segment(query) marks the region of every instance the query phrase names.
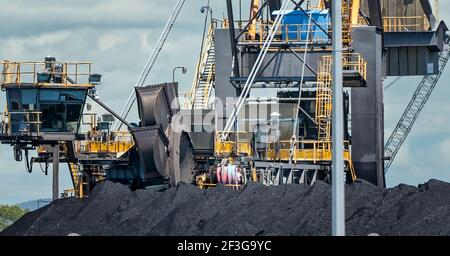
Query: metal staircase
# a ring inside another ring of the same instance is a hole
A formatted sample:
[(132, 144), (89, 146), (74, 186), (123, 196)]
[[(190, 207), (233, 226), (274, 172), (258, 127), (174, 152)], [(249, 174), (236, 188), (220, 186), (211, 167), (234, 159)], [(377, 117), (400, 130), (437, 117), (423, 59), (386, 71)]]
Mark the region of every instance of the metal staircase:
[(202, 53), (198, 63), (195, 76), (193, 82), (192, 88), (190, 93), (191, 97), (191, 108), (196, 109), (204, 109), (208, 108), (208, 104), (213, 87), (215, 72), (215, 52), (214, 35), (214, 31), (216, 27), (216, 23), (214, 21), (209, 28), (204, 47), (202, 50)]
[(315, 118), (318, 125), (318, 140), (327, 141), (331, 140), (331, 130), (332, 108), (332, 77), (331, 72), (332, 56), (323, 56), (319, 64), (319, 71), (317, 79), (316, 104), (316, 116)]
[(81, 176), (80, 167), (78, 164), (72, 163), (68, 163), (74, 189), (75, 195), (82, 199), (83, 195), (83, 181)]
[(440, 54), (439, 61), (439, 71), (437, 74), (427, 75), (421, 81), (413, 95), (413, 96), (396, 126), (385, 145), (385, 151), (384, 155), (388, 159), (385, 163), (385, 173), (388, 171), (402, 145), (406, 139), (419, 115), (426, 104), (430, 96), (437, 84), (447, 64), (450, 57), (450, 48), (448, 39), (445, 44), (444, 49)]

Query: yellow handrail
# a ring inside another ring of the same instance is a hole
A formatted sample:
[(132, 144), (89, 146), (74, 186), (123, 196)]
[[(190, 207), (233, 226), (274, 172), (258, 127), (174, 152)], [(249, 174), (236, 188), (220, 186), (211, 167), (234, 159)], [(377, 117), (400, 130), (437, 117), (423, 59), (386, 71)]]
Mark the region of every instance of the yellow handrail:
[[(217, 26), (217, 22), (213, 21), (210, 25), (209, 27), (207, 36), (202, 50), (201, 55), (198, 61), (195, 72), (194, 77), (192, 84), (191, 89), (187, 96), (190, 98), (190, 103), (189, 101), (190, 108), (193, 108), (197, 94), (197, 91), (199, 83), (201, 77), (201, 71), (205, 69), (208, 57), (209, 57), (209, 53), (208, 51), (212, 44), (213, 43), (214, 31)], [(209, 79), (212, 74), (213, 70), (212, 68), (210, 72), (208, 75), (208, 81)], [(208, 83), (205, 87), (209, 87)]]
[(212, 83), (214, 80), (215, 68), (215, 64), (213, 64), (210, 71), (208, 75), (208, 77), (204, 90), (204, 96), (203, 105), (206, 106), (207, 106), (208, 102), (209, 102), (209, 98), (210, 94), (209, 93), (211, 85), (212, 87)]
[(39, 136), (42, 123), (41, 118), (42, 112), (34, 111), (21, 111), (19, 112), (4, 112), (3, 114), (4, 118), (8, 121), (1, 121), (5, 123), (5, 125), (7, 134), (10, 135), (12, 134), (11, 127), (12, 129), (12, 116), (15, 115), (23, 115), (24, 119), (24, 122), (28, 125), (35, 125), (35, 129), (33, 130), (27, 131), (31, 133), (36, 133), (37, 136)]
[[(92, 63), (88, 62), (61, 62), (25, 61), (17, 62), (4, 60), (1, 64), (3, 65), (0, 84), (3, 86), (8, 85), (19, 85), (24, 84), (41, 85), (45, 85), (50, 83), (43, 83), (38, 81), (38, 72), (49, 72), (50, 75), (55, 76), (61, 76), (61, 83), (55, 83), (51, 85), (62, 84), (65, 86), (70, 86), (74, 85), (79, 86), (92, 86), (89, 82), (89, 78), (91, 75)], [(48, 70), (46, 66), (50, 64), (54, 67)], [(60, 66), (62, 71), (57, 71), (55, 67)], [(73, 78), (74, 84), (69, 82), (69, 78)]]
[(428, 19), (425, 15), (421, 16), (393, 16), (383, 17), (384, 32), (397, 32), (418, 31), (428, 31), (430, 28), (430, 24)]

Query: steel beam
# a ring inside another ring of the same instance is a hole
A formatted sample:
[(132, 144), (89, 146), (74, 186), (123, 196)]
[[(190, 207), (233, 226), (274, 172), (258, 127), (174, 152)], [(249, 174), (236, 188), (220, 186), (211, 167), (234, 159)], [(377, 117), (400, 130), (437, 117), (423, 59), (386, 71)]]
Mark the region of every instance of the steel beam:
[(232, 0), (227, 0), (227, 8), (229, 27), (230, 37), (232, 54), (233, 58), (233, 68), (234, 76), (240, 77), (238, 58), (237, 60), (237, 46), (236, 48), (237, 43), (235, 30), (234, 21), (234, 16), (233, 11)]
[(129, 130), (131, 127), (131, 126), (125, 119), (120, 116), (122, 115), (120, 115), (115, 112), (110, 108), (102, 102), (96, 98), (92, 95), (88, 93), (89, 98), (90, 98), (107, 111), (115, 117), (121, 122), (126, 125)]

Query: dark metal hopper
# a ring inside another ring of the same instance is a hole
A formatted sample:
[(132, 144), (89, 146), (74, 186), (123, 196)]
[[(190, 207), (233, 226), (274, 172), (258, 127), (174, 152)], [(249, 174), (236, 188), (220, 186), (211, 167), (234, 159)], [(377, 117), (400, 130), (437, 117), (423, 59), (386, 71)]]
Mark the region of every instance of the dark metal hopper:
[(143, 179), (148, 179), (157, 178), (165, 175), (167, 171), (167, 163), (168, 155), (166, 151), (168, 144), (168, 140), (163, 131), (161, 125), (156, 126), (131, 129), (136, 145), (139, 156), (140, 162), (140, 168)]
[(149, 86), (136, 88), (136, 92), (138, 107), (139, 116), (141, 121), (140, 127), (153, 126), (159, 124), (161, 124), (164, 131), (168, 127), (171, 117), (178, 111), (179, 107), (177, 99), (176, 90), (176, 84), (167, 83), (165, 84), (153, 85)]

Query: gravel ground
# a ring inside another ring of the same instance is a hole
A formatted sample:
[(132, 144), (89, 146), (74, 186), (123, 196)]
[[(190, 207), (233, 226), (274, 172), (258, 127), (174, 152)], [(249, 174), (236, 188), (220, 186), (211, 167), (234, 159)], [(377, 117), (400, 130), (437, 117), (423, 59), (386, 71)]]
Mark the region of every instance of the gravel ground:
[[(331, 225), (331, 198), (330, 185), (319, 181), (312, 186), (292, 184), (281, 186), (268, 187), (255, 183), (247, 184), (243, 190), (237, 191), (220, 186), (214, 189), (200, 190), (191, 185), (180, 183), (177, 187), (161, 192), (145, 190), (131, 191), (125, 186), (107, 181), (97, 186), (89, 198), (81, 200), (71, 198), (59, 200), (45, 207), (26, 215), (4, 231), (0, 235), (58, 235), (65, 236), (71, 233), (83, 235), (193, 235), (207, 236), (214, 235), (247, 235), (251, 236), (268, 235), (330, 235)], [(347, 234), (365, 236), (371, 233), (383, 235), (450, 235), (450, 183), (435, 180), (430, 181), (417, 187), (405, 185), (401, 185), (386, 190), (378, 188), (365, 181), (359, 181), (346, 187), (346, 220)]]

